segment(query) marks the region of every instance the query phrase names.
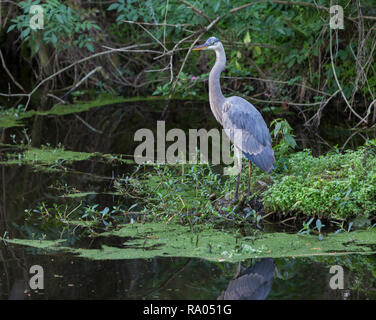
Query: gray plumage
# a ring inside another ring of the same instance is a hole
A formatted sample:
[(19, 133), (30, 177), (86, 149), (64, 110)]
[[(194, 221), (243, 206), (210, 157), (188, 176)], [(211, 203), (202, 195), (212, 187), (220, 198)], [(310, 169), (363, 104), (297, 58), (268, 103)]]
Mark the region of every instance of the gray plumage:
[(252, 268), (243, 269), (239, 263), (239, 269), (235, 278), (231, 280), (226, 290), (222, 292), (218, 299), (219, 300), (265, 300), (269, 294), (273, 284), (275, 268), (274, 259), (270, 258), (265, 258), (255, 264)]
[[(222, 125), (230, 139), (243, 153), (244, 156), (258, 166), (263, 171), (268, 172), (272, 171), (274, 167), (274, 153), (271, 144), (270, 134), (265, 122), (259, 112), (251, 103), (240, 97), (235, 96), (226, 99), (224, 111), (222, 115)], [(236, 129), (241, 130), (241, 139), (237, 140), (235, 131)]]
[[(216, 61), (209, 75), (209, 100), (211, 109), (217, 121), (222, 124), (229, 138), (235, 146), (235, 152), (240, 152), (248, 159), (265, 172), (271, 172), (274, 167), (273, 165), (275, 160), (273, 150), (271, 144), (270, 134), (265, 122), (259, 111), (250, 103), (241, 97), (234, 96), (229, 98), (225, 98), (222, 93), (220, 85), (220, 73), (224, 70), (226, 62), (226, 55), (222, 44), (216, 37), (211, 37), (202, 45), (195, 47), (194, 50), (214, 50), (216, 54)], [(241, 157), (238, 166), (238, 181), (236, 191), (236, 198), (240, 179), (241, 163)]]

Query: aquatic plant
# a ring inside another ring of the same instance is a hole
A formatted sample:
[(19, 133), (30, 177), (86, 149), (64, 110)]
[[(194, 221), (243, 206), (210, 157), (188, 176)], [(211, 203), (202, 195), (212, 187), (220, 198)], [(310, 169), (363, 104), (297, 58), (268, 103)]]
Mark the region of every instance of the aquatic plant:
[[(265, 233), (256, 237), (242, 237), (238, 232), (219, 230), (211, 227), (201, 228), (197, 227), (193, 230), (187, 226), (182, 226), (172, 222), (168, 224), (158, 223), (141, 223), (127, 224), (116, 230), (97, 234), (96, 237), (109, 237), (120, 239), (120, 245), (103, 244), (101, 248), (69, 247), (61, 240), (54, 241), (47, 239), (11, 239), (5, 238), (4, 240), (10, 243), (55, 251), (72, 252), (81, 257), (96, 260), (106, 260), (152, 258), (156, 256), (173, 257), (196, 257), (219, 262), (224, 261), (235, 262), (250, 258), (273, 257), (286, 257), (337, 256), (356, 253), (369, 254), (374, 253), (375, 233), (371, 231), (358, 231), (348, 234), (331, 235), (320, 241), (316, 236), (284, 233)], [(348, 241), (352, 238), (356, 238), (356, 241)]]

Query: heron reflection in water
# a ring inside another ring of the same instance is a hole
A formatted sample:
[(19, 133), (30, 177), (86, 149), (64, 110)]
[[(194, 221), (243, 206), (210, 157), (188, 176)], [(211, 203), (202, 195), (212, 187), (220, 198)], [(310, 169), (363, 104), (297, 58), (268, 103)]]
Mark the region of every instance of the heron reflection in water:
[(218, 299), (219, 300), (265, 300), (269, 294), (272, 287), (275, 269), (274, 259), (270, 258), (265, 258), (258, 262), (253, 266), (246, 269), (242, 267), (240, 263), (236, 274), (229, 284), (226, 290), (222, 292)]

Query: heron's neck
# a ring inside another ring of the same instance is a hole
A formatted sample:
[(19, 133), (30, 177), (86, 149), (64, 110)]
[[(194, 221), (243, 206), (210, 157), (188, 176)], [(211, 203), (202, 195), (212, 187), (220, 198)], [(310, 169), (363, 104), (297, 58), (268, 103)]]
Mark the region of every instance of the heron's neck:
[(216, 55), (216, 60), (215, 64), (212, 69), (209, 76), (209, 100), (211, 109), (214, 114), (217, 121), (221, 122), (222, 114), (222, 106), (225, 100), (221, 90), (220, 83), (220, 73), (224, 70), (226, 62), (226, 58), (224, 49), (222, 45), (215, 51)]

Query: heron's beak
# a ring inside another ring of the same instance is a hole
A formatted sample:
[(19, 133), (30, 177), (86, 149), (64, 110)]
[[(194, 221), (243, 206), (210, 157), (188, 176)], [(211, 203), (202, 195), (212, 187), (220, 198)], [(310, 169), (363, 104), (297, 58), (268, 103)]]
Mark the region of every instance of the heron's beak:
[(203, 50), (209, 46), (205, 43), (203, 44), (195, 47), (192, 49), (196, 51), (197, 50)]

